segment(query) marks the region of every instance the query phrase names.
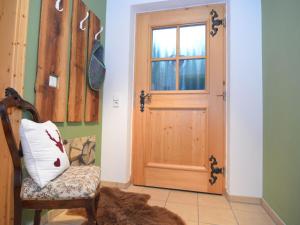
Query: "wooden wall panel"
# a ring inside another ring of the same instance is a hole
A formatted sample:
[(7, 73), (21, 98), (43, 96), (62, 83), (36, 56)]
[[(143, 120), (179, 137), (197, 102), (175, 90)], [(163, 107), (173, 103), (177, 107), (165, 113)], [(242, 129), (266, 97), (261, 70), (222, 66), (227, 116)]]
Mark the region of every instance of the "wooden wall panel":
[[(89, 86), (88, 81), (87, 83), (86, 99), (85, 112), (85, 121), (88, 122), (97, 122), (99, 118), (99, 92), (96, 92), (92, 90)], [(101, 24), (100, 20), (97, 18), (95, 14), (91, 12), (90, 19), (89, 33), (88, 50), (88, 63), (89, 63), (91, 55), (94, 39), (96, 33), (100, 30)]]
[(86, 85), (85, 84), (86, 76), (87, 60), (86, 53), (87, 55), (88, 33), (88, 29), (89, 21), (87, 20), (82, 26), (86, 29), (82, 31), (79, 27), (80, 22), (86, 17), (87, 9), (82, 0), (75, 0), (73, 5), (72, 24), (71, 58), (70, 61), (70, 75), (69, 88), (68, 111), (68, 122), (79, 122), (83, 121), (84, 117), (85, 90)]
[[(19, 93), (23, 93), (24, 70), (27, 35), (28, 12), (29, 4), (29, 0), (0, 0), (0, 33), (6, 35), (0, 35), (0, 72), (1, 76), (0, 85), (0, 99), (4, 98), (4, 89), (9, 86), (15, 88)], [(0, 141), (1, 145), (0, 152), (0, 164), (2, 169), (0, 171), (0, 224), (7, 225), (13, 224), (13, 204), (12, 199), (13, 189), (12, 174), (13, 170), (11, 158), (3, 131), (2, 125), (0, 120)], [(13, 129), (16, 130), (22, 113), (11, 112), (10, 111)]]
[[(38, 58), (38, 63), (36, 83), (35, 90), (36, 88), (36, 106), (40, 114), (42, 120), (51, 120), (57, 122), (64, 122), (66, 114), (67, 81), (69, 46), (69, 1), (67, 0), (62, 0), (61, 7), (64, 9), (61, 13), (54, 8), (55, 1), (51, 0), (43, 0), (42, 3), (40, 27)], [(56, 74), (58, 77), (58, 88), (49, 87), (49, 74)]]

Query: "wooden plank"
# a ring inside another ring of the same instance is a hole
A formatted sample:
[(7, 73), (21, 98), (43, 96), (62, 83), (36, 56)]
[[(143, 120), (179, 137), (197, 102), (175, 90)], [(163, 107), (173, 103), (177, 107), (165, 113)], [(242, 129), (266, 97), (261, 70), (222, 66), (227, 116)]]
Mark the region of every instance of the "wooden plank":
[(83, 121), (84, 117), (85, 90), (86, 71), (87, 65), (87, 56), (86, 58), (88, 35), (88, 29), (89, 21), (84, 22), (83, 26), (86, 30), (81, 30), (79, 26), (80, 22), (86, 17), (87, 12), (87, 8), (81, 0), (75, 0), (73, 5), (72, 24), (72, 33), (71, 50), (70, 69), (69, 91), (68, 108), (68, 122), (79, 122)]
[[(87, 84), (86, 98), (85, 113), (85, 121), (88, 122), (97, 122), (99, 118), (99, 100), (100, 100), (99, 96), (99, 92), (96, 92), (92, 90), (89, 86), (88, 81)], [(90, 61), (92, 49), (94, 41), (95, 34), (100, 30), (101, 24), (100, 20), (97, 18), (95, 14), (91, 12), (90, 19), (89, 33), (88, 52), (88, 62)]]
[[(40, 114), (42, 120), (51, 120), (55, 122), (64, 122), (66, 114), (67, 77), (68, 65), (69, 37), (69, 0), (64, 0), (61, 2), (61, 6), (64, 10), (60, 12), (55, 9), (53, 0), (43, 0), (42, 3), (40, 27), (37, 76), (35, 88), (36, 92), (36, 99), (35, 101), (36, 107)], [(55, 88), (49, 86), (49, 74), (54, 74), (58, 76), (58, 86)]]
[[(0, 2), (0, 33), (5, 33), (5, 35), (1, 35), (0, 48), (1, 49), (0, 56), (0, 73), (2, 74), (2, 78), (0, 81), (0, 99), (4, 98), (4, 89), (9, 86), (14, 87), (19, 93), (23, 92), (25, 57), (27, 34), (28, 16), (29, 0), (20, 1), (16, 0), (5, 0)], [(9, 225), (13, 224), (13, 204), (12, 200), (13, 190), (12, 174), (13, 170), (12, 163), (8, 148), (3, 131), (1, 121), (0, 123), (0, 140), (2, 144), (0, 151), (0, 164), (4, 169), (0, 171), (0, 224), (4, 224)], [(12, 115), (11, 118), (13, 129), (16, 130), (19, 121), (22, 113), (16, 113), (11, 111)]]

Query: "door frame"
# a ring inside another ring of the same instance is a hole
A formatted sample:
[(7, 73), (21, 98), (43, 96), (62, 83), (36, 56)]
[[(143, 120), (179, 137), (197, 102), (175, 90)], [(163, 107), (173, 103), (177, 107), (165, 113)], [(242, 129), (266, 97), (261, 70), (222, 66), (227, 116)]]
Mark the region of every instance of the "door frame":
[[(133, 22), (134, 29), (134, 33), (133, 38), (134, 38), (132, 59), (133, 69), (133, 76), (132, 83), (133, 89), (132, 93), (131, 118), (131, 123), (130, 127), (131, 131), (131, 158), (130, 156), (131, 164), (131, 168), (130, 172), (131, 172), (129, 183), (132, 183), (133, 179), (134, 169), (134, 159), (135, 155), (134, 142), (134, 128), (135, 102), (135, 96), (139, 93), (136, 93), (135, 86), (135, 64), (136, 42), (136, 31), (137, 23), (136, 19), (138, 14), (143, 13), (147, 13), (163, 11), (167, 11), (179, 9), (198, 7), (209, 5), (215, 5), (215, 2), (210, 4), (201, 4), (193, 6), (186, 7), (172, 8), (168, 8), (166, 9), (162, 7), (162, 9), (154, 10), (152, 11), (134, 12), (134, 24)], [(228, 106), (227, 94), (229, 89), (228, 68), (228, 54), (227, 47), (228, 33), (225, 25), (224, 36), (224, 79), (225, 83), (224, 88), (225, 94), (224, 92), (225, 98), (223, 119), (224, 123), (223, 129), (224, 137), (223, 135), (224, 144), (223, 142), (224, 156), (224, 168), (225, 168), (224, 172), (223, 193), (226, 194), (227, 184), (227, 166), (228, 162), (227, 158), (228, 150)], [(224, 3), (216, 3), (219, 5), (223, 5), (225, 10), (225, 21), (227, 18), (227, 6), (226, 2)]]

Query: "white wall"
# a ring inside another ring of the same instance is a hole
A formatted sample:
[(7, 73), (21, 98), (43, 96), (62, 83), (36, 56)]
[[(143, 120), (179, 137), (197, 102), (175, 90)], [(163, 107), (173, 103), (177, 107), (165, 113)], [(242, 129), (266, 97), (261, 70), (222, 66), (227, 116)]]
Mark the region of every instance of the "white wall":
[[(228, 149), (228, 190), (230, 194), (237, 195), (261, 197), (262, 193), (262, 96), (261, 43), (260, 0), (231, 0), (228, 4), (230, 15), (228, 23), (228, 30), (230, 29), (228, 56), (229, 60), (229, 90), (231, 95), (228, 99), (228, 129), (227, 133)], [(161, 9), (176, 8), (218, 2), (213, 0), (170, 0), (166, 1), (152, 0), (108, 0), (107, 5), (106, 40), (106, 54), (105, 58), (107, 69), (107, 74), (104, 86), (103, 113), (103, 127), (101, 164), (102, 168), (102, 180), (125, 183), (130, 179), (131, 151), (131, 117), (133, 86), (134, 34), (135, 12), (150, 11)], [(119, 108), (113, 108), (112, 100), (114, 96), (119, 98), (120, 102)]]
[(230, 0), (228, 5), (229, 9), (228, 15), (229, 33), (229, 46), (228, 50), (229, 58), (229, 82), (230, 100), (228, 103), (229, 114), (228, 119), (228, 143), (229, 163), (228, 170), (229, 174), (228, 185), (228, 190), (230, 194), (245, 196), (251, 196), (262, 197), (262, 159), (263, 155), (262, 144), (262, 56), (261, 30), (262, 28), (261, 19), (261, 0)]

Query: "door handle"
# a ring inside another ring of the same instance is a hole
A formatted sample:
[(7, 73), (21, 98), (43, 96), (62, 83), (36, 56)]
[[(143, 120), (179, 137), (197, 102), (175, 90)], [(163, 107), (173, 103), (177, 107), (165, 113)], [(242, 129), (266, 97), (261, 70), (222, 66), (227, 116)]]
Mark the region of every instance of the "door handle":
[(226, 91), (223, 91), (223, 94), (215, 95), (218, 97), (222, 97), (225, 102), (226, 98)]
[(145, 94), (145, 91), (143, 90), (141, 90), (140, 99), (140, 111), (143, 112), (144, 112), (145, 100), (147, 98), (151, 98), (151, 94), (147, 93), (149, 94)]

